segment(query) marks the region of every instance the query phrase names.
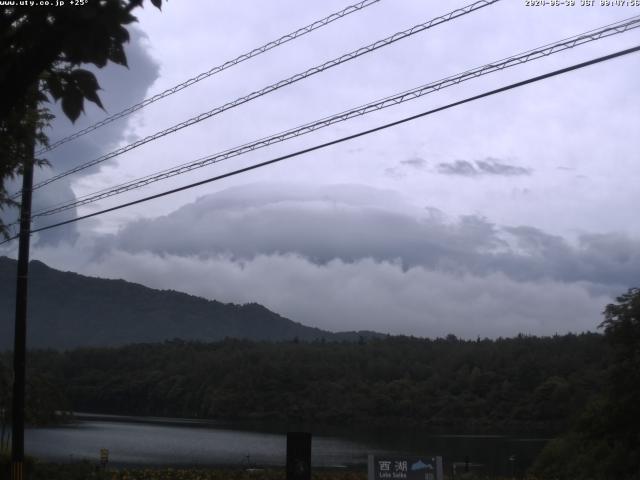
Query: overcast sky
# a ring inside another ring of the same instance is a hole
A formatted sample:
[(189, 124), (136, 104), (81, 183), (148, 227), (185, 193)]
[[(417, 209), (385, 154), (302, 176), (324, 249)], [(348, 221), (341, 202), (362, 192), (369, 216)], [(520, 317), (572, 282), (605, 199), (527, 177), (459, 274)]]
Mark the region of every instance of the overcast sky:
[[(365, 329), (433, 337), (450, 333), (469, 338), (595, 330), (605, 305), (632, 286), (640, 285), (639, 159), (640, 54), (635, 54), (495, 96), (258, 170), (35, 236), (32, 256), (56, 268), (183, 291), (226, 302), (258, 302), (295, 321), (332, 330)], [(531, 7), (522, 0), (504, 0), (277, 91), (37, 191), (33, 200), (37, 209), (180, 164), (561, 39), (640, 14), (639, 7)], [(137, 11), (139, 19), (128, 48), (130, 70), (113, 65), (97, 72), (105, 106), (110, 114), (349, 5), (345, 0), (245, 2), (190, 0)], [(460, 1), (382, 0), (375, 5), (210, 78), (48, 154), (54, 168), (37, 172), (40, 180), (372, 42), (468, 4)], [(466, 83), (302, 137), (54, 217), (37, 220), (37, 226), (85, 214), (383, 124), (542, 73), (640, 44), (638, 29)], [(53, 141), (103, 118), (104, 113), (90, 105), (75, 126), (60, 114), (49, 136)], [(0, 247), (0, 252), (15, 257), (17, 244)]]

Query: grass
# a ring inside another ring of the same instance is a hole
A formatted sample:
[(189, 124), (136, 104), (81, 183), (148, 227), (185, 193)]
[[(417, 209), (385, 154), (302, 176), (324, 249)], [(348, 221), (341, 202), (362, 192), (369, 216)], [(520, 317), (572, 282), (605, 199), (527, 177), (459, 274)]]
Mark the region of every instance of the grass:
[[(24, 480), (286, 480), (286, 473), (284, 468), (258, 469), (248, 470), (243, 467), (172, 468), (168, 467), (155, 467), (109, 468), (105, 470), (97, 462), (83, 461), (77, 461), (73, 463), (49, 463), (26, 456), (25, 461), (25, 475)], [(358, 469), (329, 469), (317, 468), (312, 470), (312, 480), (367, 480), (366, 466)], [(521, 480), (547, 480), (529, 475), (517, 477), (488, 475), (477, 472), (457, 473), (455, 480)], [(10, 452), (6, 451), (0, 451), (0, 480), (6, 480), (10, 478)], [(450, 475), (445, 471), (444, 480), (454, 480)]]
[[(239, 468), (148, 468), (124, 468), (120, 469), (112, 468), (104, 470), (95, 463), (89, 462), (83, 462), (60, 464), (40, 462), (28, 458), (25, 480), (286, 480), (286, 473), (284, 469), (270, 469), (249, 471)], [(367, 471), (363, 468), (359, 470), (331, 470), (317, 469), (312, 472), (312, 480), (367, 480)], [(490, 476), (467, 474), (456, 475), (456, 480), (511, 480), (511, 478), (502, 478)], [(7, 455), (0, 455), (0, 479), (9, 478), (9, 460)], [(528, 476), (526, 480), (536, 480)], [(445, 480), (450, 480), (445, 474)]]
[[(263, 470), (250, 472), (238, 469), (176, 469), (168, 468), (166, 469), (143, 469), (121, 470), (117, 472), (112, 472), (108, 480), (286, 480), (286, 474), (283, 469)], [(347, 472), (319, 471), (312, 474), (312, 480), (366, 480), (366, 472)]]
[[(88, 462), (81, 462), (65, 464), (45, 463), (27, 459), (25, 471), (27, 475), (24, 480), (286, 480), (286, 473), (284, 469), (271, 469), (248, 471), (244, 469), (216, 468), (144, 468), (110, 469), (104, 470), (94, 463)], [(366, 471), (342, 471), (318, 470), (312, 473), (312, 480), (366, 480)], [(0, 458), (0, 479), (9, 478), (9, 457), (3, 454)]]

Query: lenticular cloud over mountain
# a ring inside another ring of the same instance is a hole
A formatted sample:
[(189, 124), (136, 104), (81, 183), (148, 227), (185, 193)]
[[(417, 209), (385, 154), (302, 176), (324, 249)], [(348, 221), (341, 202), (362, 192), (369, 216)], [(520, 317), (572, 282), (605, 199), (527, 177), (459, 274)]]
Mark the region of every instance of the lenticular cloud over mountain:
[(298, 186), (266, 183), (228, 189), (199, 199), (165, 216), (131, 222), (115, 235), (83, 239), (67, 251), (39, 248), (37, 255), (53, 266), (64, 264), (81, 273), (131, 280), (156, 288), (169, 288), (225, 302), (247, 303), (258, 302), (276, 312), (304, 324), (330, 330), (368, 330), (433, 337), (452, 333), (467, 338), (505, 336), (519, 334), (548, 334), (594, 330), (599, 323), (603, 307), (631, 282), (640, 265), (640, 248), (638, 240), (618, 234), (584, 235), (572, 240), (531, 227), (497, 225), (478, 215), (451, 217), (432, 207), (409, 205), (399, 193), (356, 185)]

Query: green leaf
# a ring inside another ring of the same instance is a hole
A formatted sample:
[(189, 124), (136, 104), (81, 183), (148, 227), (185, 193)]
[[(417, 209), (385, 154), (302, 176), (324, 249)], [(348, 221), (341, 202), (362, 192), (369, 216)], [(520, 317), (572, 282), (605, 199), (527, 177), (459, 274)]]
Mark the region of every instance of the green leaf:
[(114, 37), (116, 43), (120, 43), (120, 44), (129, 42), (130, 40), (130, 35), (128, 31), (125, 27), (121, 26), (120, 27), (116, 29), (113, 33), (113, 37)]
[(100, 88), (97, 81), (95, 75), (91, 72), (85, 69), (78, 68), (71, 71), (70, 74), (71, 78), (78, 82), (91, 87), (92, 88), (96, 89)]
[(45, 84), (49, 92), (55, 100), (60, 99), (63, 95), (64, 90), (62, 85), (62, 81), (63, 74), (55, 72), (51, 72), (50, 76), (45, 80)]
[(123, 48), (121, 44), (115, 44), (110, 47), (108, 59), (112, 61), (112, 62), (128, 67), (126, 55)]
[(96, 92), (97, 91), (86, 92), (85, 96), (88, 100), (92, 102), (102, 109), (106, 111), (99, 97)]
[(104, 110), (104, 108), (96, 91), (101, 89), (94, 74), (88, 70), (80, 69), (76, 69), (71, 72), (70, 76), (75, 83), (76, 88), (80, 91), (82, 95), (90, 101), (94, 103)]
[(83, 111), (83, 96), (79, 90), (75, 89), (68, 89), (65, 93), (62, 99), (61, 104), (62, 109), (66, 116), (74, 123)]

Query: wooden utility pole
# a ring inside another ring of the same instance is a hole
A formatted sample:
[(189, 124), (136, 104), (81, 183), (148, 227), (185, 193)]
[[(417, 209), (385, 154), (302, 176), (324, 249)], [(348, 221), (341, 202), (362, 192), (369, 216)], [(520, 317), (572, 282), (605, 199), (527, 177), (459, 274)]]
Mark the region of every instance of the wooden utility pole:
[(25, 405), (26, 344), (28, 275), (30, 239), (32, 188), (33, 184), (34, 144), (30, 148), (30, 154), (23, 162), (23, 177), (20, 222), (16, 299), (14, 342), (14, 376), (12, 406), (12, 445), (11, 468), (11, 480), (24, 480), (24, 439)]

